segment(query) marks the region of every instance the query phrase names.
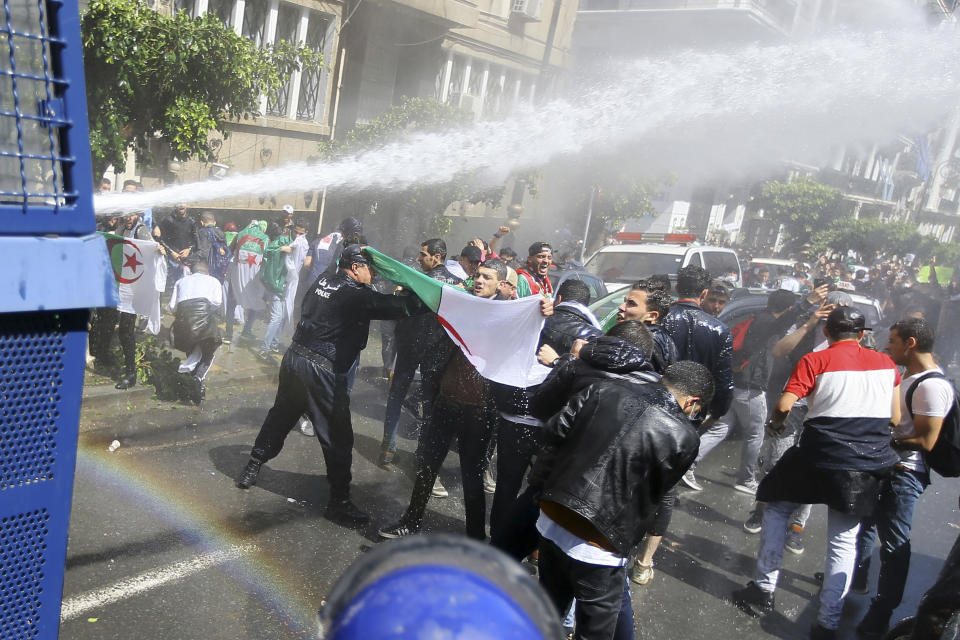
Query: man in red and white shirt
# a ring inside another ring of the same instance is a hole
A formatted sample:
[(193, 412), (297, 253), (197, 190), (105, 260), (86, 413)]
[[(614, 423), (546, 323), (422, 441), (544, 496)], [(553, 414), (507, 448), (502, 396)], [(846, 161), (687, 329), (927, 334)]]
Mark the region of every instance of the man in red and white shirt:
[(810, 639), (835, 638), (843, 603), (856, 562), (856, 544), (860, 519), (872, 514), (882, 486), (900, 458), (892, 448), (890, 426), (900, 423), (899, 373), (890, 356), (861, 347), (859, 342), (866, 330), (864, 316), (854, 307), (838, 307), (829, 314), (824, 330), (830, 344), (827, 349), (805, 355), (796, 366), (779, 399), (767, 426), (768, 434), (782, 430), (789, 411), (799, 399), (807, 397), (809, 407), (800, 441), (786, 452), (760, 484), (756, 499), (766, 503), (755, 580), (733, 594), (735, 604), (754, 616), (772, 612), (788, 519), (798, 504), (825, 504), (828, 508), (828, 547), (817, 622), (810, 632)]

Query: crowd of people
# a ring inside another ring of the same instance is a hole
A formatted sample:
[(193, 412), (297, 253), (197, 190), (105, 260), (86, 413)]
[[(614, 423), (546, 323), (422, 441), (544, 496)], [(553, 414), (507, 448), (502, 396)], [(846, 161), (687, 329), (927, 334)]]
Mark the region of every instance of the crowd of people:
[[(656, 550), (668, 530), (678, 490), (701, 491), (696, 466), (739, 425), (743, 439), (735, 490), (755, 496), (756, 504), (743, 529), (761, 537), (754, 579), (731, 595), (734, 603), (752, 616), (772, 612), (783, 552), (804, 553), (803, 532), (812, 504), (827, 505), (828, 530), (818, 616), (810, 638), (834, 638), (848, 590), (866, 592), (872, 550), (879, 546), (880, 576), (871, 607), (856, 629), (864, 638), (881, 638), (901, 600), (909, 566), (912, 511), (931, 478), (926, 458), (957, 399), (934, 355), (936, 329), (952, 311), (958, 278), (941, 287), (935, 267), (921, 284), (919, 265), (890, 259), (860, 271), (829, 255), (771, 281), (769, 271), (744, 269), (747, 284), (769, 289), (764, 309), (748, 322), (730, 328), (718, 318), (731, 296), (728, 284), (695, 265), (641, 280), (626, 288), (614, 318), (605, 323), (590, 310), (590, 288), (575, 278), (556, 286), (550, 242), (532, 243), (523, 259), (498, 244), (511, 230), (501, 226), (490, 241), (472, 239), (454, 258), (440, 238), (427, 238), (404, 259), (430, 278), (495, 302), (539, 295), (544, 322), (536, 358), (551, 371), (541, 384), (519, 389), (483, 378), (437, 317), (419, 297), (376, 275), (359, 220), (347, 218), (332, 232), (307, 242), (305, 221), (286, 211), (277, 222), (255, 221), (227, 236), (208, 212), (195, 222), (181, 206), (154, 227), (137, 214), (103, 222), (106, 231), (159, 242), (169, 263), (169, 309), (174, 312), (173, 345), (185, 351), (201, 402), (204, 376), (220, 343), (232, 341), (235, 323), (250, 341), (257, 316), (267, 325), (256, 353), (265, 360), (282, 351), (276, 396), (235, 485), (243, 490), (255, 485), (262, 466), (281, 453), (287, 434), (298, 428), (317, 436), (331, 490), (325, 516), (347, 527), (367, 526), (371, 517), (350, 498), (353, 434), (349, 398), (372, 321), (380, 323), (384, 376), (389, 380), (379, 466), (395, 471), (398, 421), (418, 370), (420, 418), (414, 485), (408, 505), (397, 521), (376, 527), (383, 540), (421, 532), (428, 502), (448, 495), (437, 474), (453, 443), (457, 440), (463, 492), (465, 533), (537, 567), (541, 584), (577, 638), (633, 638), (629, 581), (647, 585), (653, 578)], [(99, 359), (116, 324), (125, 358), (119, 389), (133, 385), (127, 352), (137, 317), (107, 312), (93, 322), (90, 351)], [(864, 315), (853, 303), (851, 292), (876, 297), (890, 321), (888, 342), (878, 350)], [(496, 305), (489, 305), (490, 331), (499, 331)], [(218, 313), (225, 314), (225, 334), (218, 332)], [(488, 523), (485, 493), (493, 493)], [(953, 361), (950, 345), (938, 358)]]

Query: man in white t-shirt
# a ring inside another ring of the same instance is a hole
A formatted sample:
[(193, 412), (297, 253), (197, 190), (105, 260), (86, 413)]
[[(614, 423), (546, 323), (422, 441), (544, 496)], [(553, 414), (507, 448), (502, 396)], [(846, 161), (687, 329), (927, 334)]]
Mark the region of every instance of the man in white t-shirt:
[[(872, 518), (863, 521), (858, 540), (858, 562), (851, 589), (855, 592), (868, 594), (867, 583), (870, 558), (876, 539), (880, 540), (880, 569), (876, 596), (857, 629), (861, 638), (881, 638), (887, 630), (892, 613), (901, 602), (908, 572), (911, 552), (910, 534), (915, 504), (931, 480), (921, 451), (930, 451), (935, 444), (944, 420), (954, 402), (954, 388), (933, 359), (934, 331), (923, 318), (905, 318), (892, 325), (886, 349), (896, 364), (907, 367), (900, 386), (901, 418), (893, 433), (895, 448), (901, 458), (888, 485), (882, 490), (878, 507)], [(912, 395), (908, 408), (907, 397), (912, 389)]]
[(294, 237), (289, 246), (291, 251), (285, 255), (286, 281), (284, 293), (284, 316), (285, 320), (283, 332), (291, 337), (297, 323), (294, 313), (297, 292), (299, 284), (300, 271), (304, 266), (308, 257), (309, 244), (306, 239), (307, 224), (305, 219), (298, 217), (293, 224)]

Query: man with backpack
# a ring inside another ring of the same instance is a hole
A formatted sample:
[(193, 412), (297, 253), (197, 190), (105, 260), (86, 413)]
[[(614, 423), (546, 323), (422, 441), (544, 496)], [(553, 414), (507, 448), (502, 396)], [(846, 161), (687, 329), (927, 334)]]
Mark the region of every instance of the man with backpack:
[(231, 253), (227, 244), (224, 231), (217, 227), (217, 222), (213, 213), (205, 210), (200, 217), (201, 228), (198, 232), (198, 239), (197, 258), (201, 261), (206, 263), (210, 275), (223, 283), (227, 275), (227, 271), (231, 258)]
[[(932, 354), (935, 336), (932, 328), (924, 319), (908, 318), (896, 322), (891, 328), (886, 349), (896, 364), (907, 367), (900, 388), (901, 418), (893, 433), (894, 447), (900, 458), (889, 483), (881, 492), (880, 501), (874, 513), (863, 521), (857, 544), (858, 562), (853, 578), (852, 591), (866, 594), (871, 552), (878, 537), (880, 542), (880, 569), (876, 596), (857, 629), (862, 638), (881, 638), (887, 630), (892, 613), (901, 602), (908, 573), (911, 553), (910, 534), (915, 505), (930, 481), (930, 467), (944, 475), (956, 476), (960, 470), (955, 464), (938, 465), (939, 458), (928, 454), (938, 447), (949, 446), (950, 434), (956, 435), (959, 427), (954, 386), (936, 363)], [(941, 433), (945, 434), (944, 445), (937, 444)]]

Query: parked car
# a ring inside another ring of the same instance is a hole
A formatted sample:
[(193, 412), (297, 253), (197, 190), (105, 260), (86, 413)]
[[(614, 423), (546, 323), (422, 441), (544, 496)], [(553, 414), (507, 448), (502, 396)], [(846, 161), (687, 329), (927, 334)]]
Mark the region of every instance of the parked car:
[[(766, 308), (767, 298), (773, 291), (756, 288), (741, 288), (733, 291), (730, 300), (718, 318), (730, 328), (749, 318)], [(880, 302), (876, 298), (854, 293), (850, 293), (853, 305), (864, 314), (866, 325), (872, 329), (877, 342), (877, 346), (882, 350), (886, 344), (888, 329), (883, 321), (883, 315)]]
[(580, 269), (575, 270), (564, 270), (552, 272), (550, 275), (554, 292), (558, 291), (562, 283), (571, 279), (579, 280), (587, 284), (590, 290), (590, 299), (593, 301), (608, 295), (608, 290), (604, 283), (601, 279), (587, 271)]

